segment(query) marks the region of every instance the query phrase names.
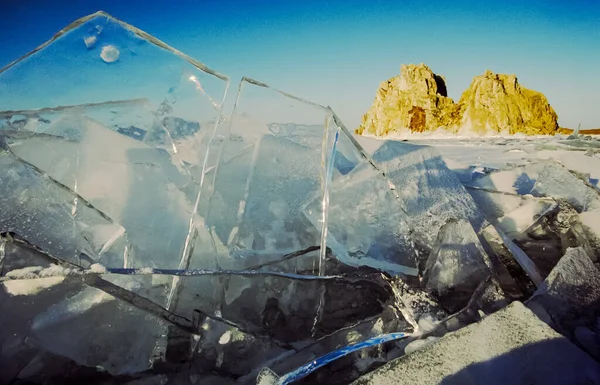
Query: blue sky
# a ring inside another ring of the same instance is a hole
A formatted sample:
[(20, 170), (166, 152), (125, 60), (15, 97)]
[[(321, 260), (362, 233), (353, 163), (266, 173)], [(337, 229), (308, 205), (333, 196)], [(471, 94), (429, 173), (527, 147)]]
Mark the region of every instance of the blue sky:
[(233, 81), (229, 92), (235, 92), (238, 79), (245, 75), (318, 103), (332, 105), (349, 127), (355, 127), (372, 102), (379, 82), (398, 74), (400, 64), (425, 62), (435, 72), (446, 77), (450, 96), (458, 100), (473, 78), (488, 69), (501, 73), (515, 73), (523, 86), (543, 92), (557, 111), (562, 126), (575, 127), (581, 122), (583, 128), (600, 128), (600, 0), (460, 1), (400, 1), (363, 0), (358, 1), (268, 0), (238, 1), (226, 0), (204, 1), (179, 0), (163, 1), (84, 1), (0, 0), (0, 67), (24, 54), (49, 38), (57, 31), (81, 16), (103, 10), (156, 36), (167, 43), (229, 76)]

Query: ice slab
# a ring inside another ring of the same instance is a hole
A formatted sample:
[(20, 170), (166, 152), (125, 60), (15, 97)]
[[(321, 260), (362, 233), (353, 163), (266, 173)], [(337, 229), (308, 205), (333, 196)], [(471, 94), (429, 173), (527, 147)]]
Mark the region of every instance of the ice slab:
[[(388, 178), (384, 178), (382, 170), (377, 169), (371, 162), (360, 153), (352, 137), (340, 134), (333, 156), (335, 160), (332, 170), (329, 191), (327, 218), (327, 244), (341, 260), (351, 264), (366, 265), (393, 273), (402, 273), (408, 275), (417, 275), (418, 254), (405, 203), (398, 196), (398, 191)], [(314, 201), (306, 207), (309, 215), (316, 210), (318, 201)]]
[(550, 196), (559, 199), (563, 199), (570, 203), (578, 212), (589, 211), (600, 208), (600, 193), (585, 180), (575, 175), (563, 166), (555, 164), (548, 164), (541, 172), (532, 189), (532, 194), (536, 196)]
[[(190, 121), (207, 122), (216, 120), (215, 107), (220, 107), (228, 81), (227, 77), (216, 72), (152, 36), (103, 12), (98, 12), (77, 20), (64, 28), (49, 40), (30, 53), (1, 69), (2, 77), (0, 84), (0, 104), (3, 110), (19, 111), (85, 103), (101, 103), (109, 101), (148, 98), (159, 110)], [(119, 58), (107, 63), (102, 56), (105, 47), (111, 47), (119, 52)], [(93, 46), (86, 46), (85, 41), (94, 38)]]
[(102, 212), (92, 206), (72, 190), (51, 178), (41, 170), (17, 157), (5, 146), (0, 152), (0, 174), (3, 182), (0, 186), (1, 200), (0, 228), (4, 231), (13, 232), (58, 258), (86, 268), (93, 263), (112, 263), (122, 266), (129, 254), (127, 248), (129, 244), (125, 228)]
[(485, 217), (473, 200), (467, 193), (456, 176), (449, 169), (437, 150), (432, 147), (389, 140), (383, 141), (357, 135), (357, 140), (365, 149), (394, 185), (398, 187), (398, 195), (406, 212), (406, 220), (415, 241), (427, 256), (433, 245), (438, 230), (451, 218), (467, 220), (472, 224), (476, 232), (480, 232), (485, 223)]
[[(1, 355), (0, 366), (3, 374), (18, 374), (17, 368), (21, 369), (42, 350), (71, 359), (80, 365), (92, 367), (101, 367), (113, 375), (140, 372), (152, 368), (152, 360), (161, 358), (160, 347), (164, 340), (167, 322), (126, 302), (121, 301), (104, 291), (85, 285), (78, 275), (69, 276), (55, 275), (69, 273), (68, 268), (56, 265), (44, 254), (23, 244), (4, 240), (2, 244), (4, 259), (0, 289), (0, 322), (3, 326), (0, 332)], [(44, 276), (44, 272), (50, 276), (43, 278), (32, 278), (27, 271)]]
[(331, 109), (304, 100), (274, 89), (255, 80), (244, 78), (241, 83), (235, 109), (228, 126), (217, 131), (214, 142), (221, 142), (216, 165), (207, 167), (205, 187), (209, 185), (212, 193), (208, 199), (200, 199), (198, 207), (199, 219), (193, 235), (196, 242), (186, 266), (197, 268), (214, 267), (238, 269), (275, 260), (286, 254), (316, 246), (321, 246), (321, 255), (313, 261), (318, 267), (326, 246), (332, 249), (335, 256), (346, 263), (376, 267), (398, 272), (414, 273), (415, 260), (411, 253), (409, 231), (402, 221), (403, 211), (391, 184), (372, 163)]
[[(178, 268), (190, 247), (190, 227), (202, 189), (208, 150), (221, 118), (221, 108), (229, 82), (227, 78), (146, 33), (103, 12), (98, 12), (75, 21), (35, 50), (0, 70), (0, 134), (4, 149), (3, 162), (12, 161), (2, 168), (15, 183), (12, 195), (3, 194), (2, 231), (13, 231), (55, 257), (81, 265), (80, 254), (91, 260), (85, 263), (99, 262), (108, 267), (145, 267)], [(43, 185), (46, 195), (27, 198), (29, 188), (20, 199), (15, 193), (26, 187), (25, 183)], [(37, 177), (35, 182), (17, 178), (25, 171)], [(88, 218), (95, 209), (104, 220)], [(155, 299), (160, 303), (166, 303), (169, 291), (167, 287), (162, 300)], [(118, 255), (106, 255), (111, 248), (118, 248)], [(17, 217), (9, 213), (23, 209)], [(68, 239), (63, 236), (65, 231), (72, 232)], [(75, 237), (82, 238), (77, 245)]]
[(451, 313), (456, 312), (466, 305), (479, 284), (483, 280), (491, 274), (492, 264), (469, 222), (462, 220), (450, 220), (440, 230), (436, 242), (426, 263), (423, 275), (423, 286), (440, 298), (440, 303)]

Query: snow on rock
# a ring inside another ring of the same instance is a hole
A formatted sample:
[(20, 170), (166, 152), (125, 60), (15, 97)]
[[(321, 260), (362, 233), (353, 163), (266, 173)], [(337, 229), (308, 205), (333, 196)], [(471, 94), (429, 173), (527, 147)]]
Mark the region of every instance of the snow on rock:
[(551, 325), (563, 334), (570, 335), (577, 326), (589, 326), (594, 325), (596, 319), (600, 314), (600, 273), (586, 253), (583, 248), (569, 248), (566, 253), (560, 260), (542, 284), (527, 303), (527, 306), (543, 319), (550, 320)]

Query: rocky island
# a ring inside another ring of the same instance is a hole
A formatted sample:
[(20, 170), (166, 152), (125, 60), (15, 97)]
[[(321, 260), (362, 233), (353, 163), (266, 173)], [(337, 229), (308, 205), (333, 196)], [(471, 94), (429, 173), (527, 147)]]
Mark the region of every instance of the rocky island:
[(470, 87), (464, 91), (457, 104), (448, 96), (445, 78), (441, 75), (436, 74), (425, 64), (401, 65), (401, 74), (381, 83), (372, 106), (363, 117), (361, 126), (355, 131), (359, 134), (385, 136), (395, 133), (434, 131), (441, 128), (453, 133), (502, 134), (552, 135), (559, 132), (558, 118), (556, 113), (542, 93), (528, 89), (520, 85), (515, 75), (497, 74), (488, 70), (482, 75), (474, 77)]

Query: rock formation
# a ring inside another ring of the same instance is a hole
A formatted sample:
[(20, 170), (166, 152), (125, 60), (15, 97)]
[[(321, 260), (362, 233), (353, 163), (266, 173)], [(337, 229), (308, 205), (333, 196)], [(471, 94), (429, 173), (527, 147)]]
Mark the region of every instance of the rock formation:
[(372, 107), (363, 117), (362, 126), (356, 131), (361, 134), (364, 132), (380, 136), (386, 135), (392, 132), (408, 129), (414, 132), (422, 132), (436, 129), (441, 126), (446, 126), (453, 121), (452, 117), (456, 108), (452, 99), (448, 97), (444, 77), (435, 74), (424, 63), (417, 65), (401, 65), (401, 75), (390, 79), (381, 83)]
[(479, 133), (494, 132), (500, 132), (512, 134), (519, 133), (524, 133), (528, 135), (553, 135), (559, 127), (557, 121), (557, 115), (543, 94), (523, 87), (519, 84), (515, 75), (496, 74), (488, 70), (485, 74), (474, 78), (472, 84), (463, 94), (458, 104), (461, 128), (466, 128)]
[(448, 97), (444, 77), (433, 73), (425, 64), (401, 66), (401, 75), (382, 82), (372, 106), (364, 116), (361, 126), (357, 129), (357, 133), (383, 136), (395, 132), (422, 132), (444, 128), (452, 132), (497, 133), (509, 134), (524, 133), (529, 135), (542, 134), (555, 134), (559, 129), (556, 114), (543, 94), (521, 87), (515, 75), (496, 74), (490, 71), (474, 78), (470, 86), (463, 94), (459, 102), (455, 103)]

